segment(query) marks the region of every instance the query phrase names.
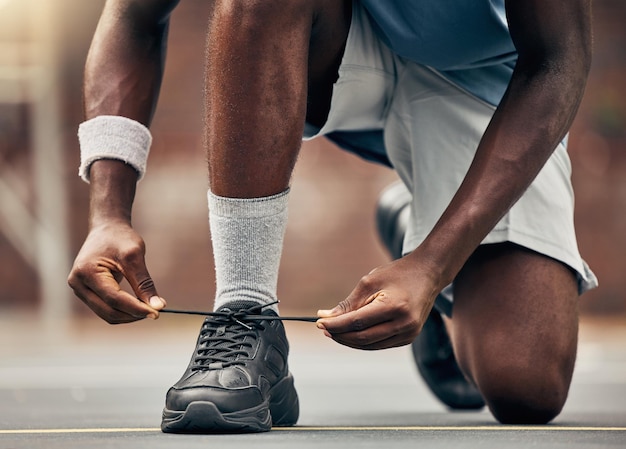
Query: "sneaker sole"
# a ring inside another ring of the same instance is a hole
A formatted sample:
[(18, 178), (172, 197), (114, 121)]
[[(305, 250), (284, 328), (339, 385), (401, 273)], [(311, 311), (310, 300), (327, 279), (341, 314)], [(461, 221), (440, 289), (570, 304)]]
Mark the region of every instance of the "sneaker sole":
[(270, 400), (249, 409), (227, 413), (223, 413), (210, 401), (198, 401), (190, 403), (184, 411), (180, 411), (164, 409), (161, 426), (161, 430), (166, 433), (251, 433), (266, 432), (271, 430), (272, 425), (283, 426), (290, 426), (296, 423), (299, 413), (299, 403), (292, 376), (291, 373), (270, 390)]

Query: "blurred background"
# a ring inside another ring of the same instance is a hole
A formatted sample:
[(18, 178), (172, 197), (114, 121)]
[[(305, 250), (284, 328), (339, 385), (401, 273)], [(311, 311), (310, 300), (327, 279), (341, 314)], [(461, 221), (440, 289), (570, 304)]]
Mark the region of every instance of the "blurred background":
[[(91, 313), (75, 298), (66, 283), (67, 273), (87, 233), (88, 187), (78, 179), (79, 149), (75, 131), (82, 120), (81, 87), (84, 61), (104, 0), (0, 0), (0, 316), (5, 317), (37, 317), (51, 325)], [(153, 123), (154, 143), (146, 177), (139, 185), (134, 212), (134, 224), (146, 241), (148, 267), (160, 293), (173, 308), (210, 309), (213, 300), (214, 280), (206, 206), (207, 176), (202, 144), (202, 80), (206, 8), (203, 0), (183, 0), (172, 16), (166, 70), (158, 110)], [(323, 139), (304, 144), (293, 182), (289, 221), (278, 289), (283, 312), (313, 314), (319, 308), (333, 306), (348, 294), (360, 277), (388, 259), (374, 232), (374, 208), (379, 191), (396, 178), (390, 170), (370, 164), (339, 150)], [(601, 287), (584, 295), (580, 308), (586, 318), (626, 318), (626, 27), (626, 0), (598, 0), (594, 2), (595, 56), (586, 94), (570, 136), (570, 149), (576, 198), (576, 219), (581, 253), (599, 277)]]

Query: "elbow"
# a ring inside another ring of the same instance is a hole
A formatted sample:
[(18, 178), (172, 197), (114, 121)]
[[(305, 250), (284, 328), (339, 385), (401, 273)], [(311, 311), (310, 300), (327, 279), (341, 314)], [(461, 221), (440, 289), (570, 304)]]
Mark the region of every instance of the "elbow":
[(536, 80), (540, 80), (555, 88), (564, 89), (572, 93), (584, 90), (592, 66), (592, 52), (590, 43), (579, 41), (561, 48), (546, 49), (525, 55), (520, 54), (515, 72), (530, 83)]
[(572, 28), (579, 31), (568, 33), (556, 47), (557, 54), (561, 54), (561, 58), (569, 60), (569, 66), (574, 70), (586, 81), (592, 65), (593, 53), (593, 34), (591, 22), (588, 16), (579, 17), (578, 24)]

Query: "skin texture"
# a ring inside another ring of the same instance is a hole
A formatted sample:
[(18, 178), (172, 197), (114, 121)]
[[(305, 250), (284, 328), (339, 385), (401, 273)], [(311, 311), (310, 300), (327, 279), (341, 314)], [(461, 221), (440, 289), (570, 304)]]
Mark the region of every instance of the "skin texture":
[[(591, 59), (590, 0), (507, 0), (506, 5), (511, 34), (520, 56), (506, 93), (480, 143), (471, 167), (458, 191), (425, 242), (404, 258), (378, 267), (360, 280), (352, 292), (332, 310), (319, 311), (318, 327), (336, 342), (359, 349), (379, 349), (409, 344), (419, 332), (439, 291), (455, 279), (454, 346), (460, 363), (468, 377), (477, 384), (495, 416), (502, 422), (547, 422), (558, 414), (566, 398), (575, 357), (577, 320), (576, 304), (577, 292), (575, 276), (560, 263), (509, 243), (478, 248), (479, 243), (529, 186), (571, 124), (581, 100)], [(349, 27), (351, 2), (335, 0), (216, 0), (206, 4), (210, 8), (206, 60), (206, 141), (211, 191), (221, 196), (260, 197), (284, 191), (288, 186), (299, 149), (305, 119), (320, 126), (325, 119)], [(91, 166), (90, 232), (69, 276), (69, 283), (79, 298), (109, 323), (129, 322), (148, 317), (156, 318), (164, 305), (145, 265), (143, 239), (132, 229), (131, 214), (137, 173), (118, 161), (98, 161)], [(108, 0), (97, 29), (85, 68), (85, 118), (101, 115), (122, 115), (149, 125), (156, 104), (163, 68), (168, 18), (177, 1), (153, 0)], [(118, 282), (126, 277), (137, 297), (121, 292)]]

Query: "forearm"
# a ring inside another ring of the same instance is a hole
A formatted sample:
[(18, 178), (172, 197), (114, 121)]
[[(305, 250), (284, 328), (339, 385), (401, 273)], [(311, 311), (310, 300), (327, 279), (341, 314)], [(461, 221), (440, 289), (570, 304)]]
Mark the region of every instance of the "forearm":
[(118, 115), (133, 119), (148, 126), (152, 118), (157, 101), (162, 77), (165, 54), (169, 12), (176, 2), (170, 1), (147, 1), (109, 0), (106, 4), (96, 30), (86, 62), (84, 84), (84, 105), (85, 115), (87, 119), (102, 115)]
[(551, 56), (549, 60), (521, 61), (516, 69), (506, 94), (495, 114), (480, 143), (474, 159), (462, 184), (446, 210), (426, 240), (419, 249), (419, 256), (429, 261), (442, 286), (451, 282), (465, 262), (485, 237), (527, 189), (568, 130), (574, 117), (583, 93), (589, 65), (588, 59), (565, 53), (560, 57)]
[[(128, 118), (149, 126), (157, 101), (163, 70), (169, 13), (176, 3), (175, 1), (155, 0), (138, 2), (130, 0), (109, 0), (104, 9), (92, 42), (85, 68), (84, 97), (85, 118), (89, 119), (104, 115), (120, 116)], [(130, 166), (118, 160), (107, 159), (94, 162), (88, 169), (90, 184), (90, 228), (110, 220), (120, 220), (130, 223), (131, 213), (138, 173)]]

